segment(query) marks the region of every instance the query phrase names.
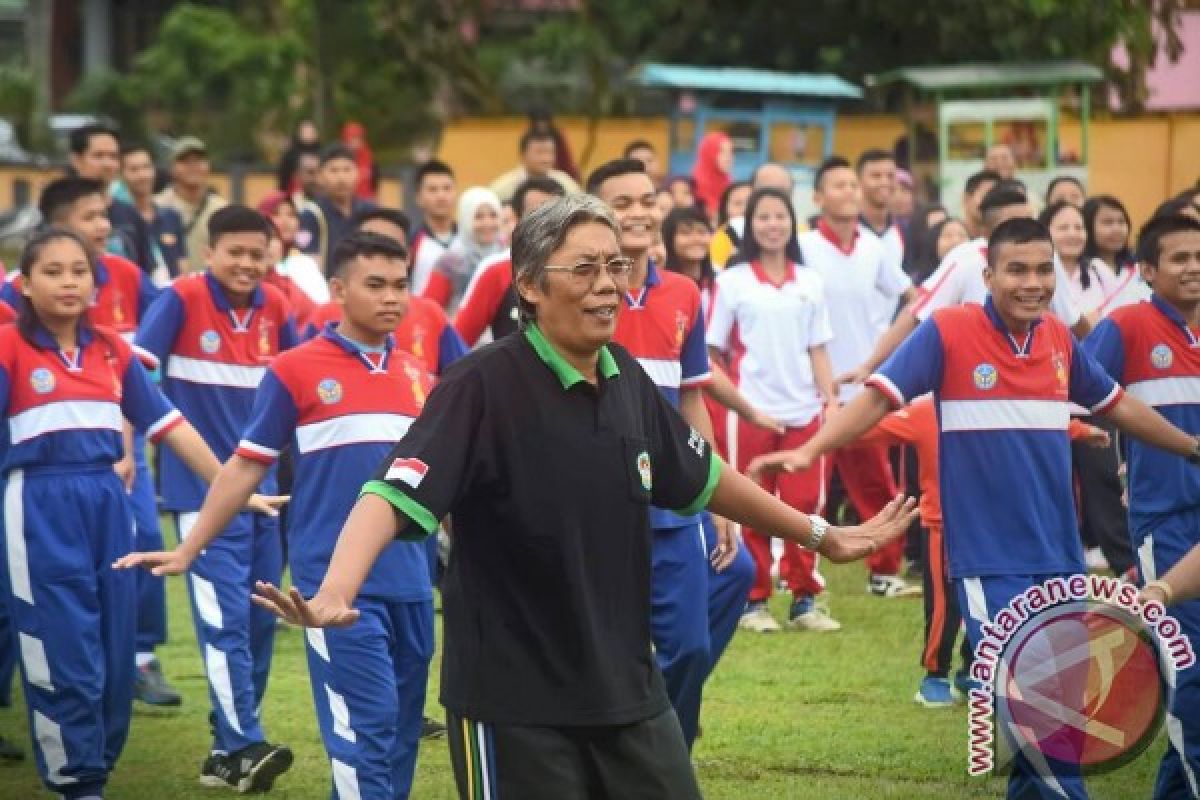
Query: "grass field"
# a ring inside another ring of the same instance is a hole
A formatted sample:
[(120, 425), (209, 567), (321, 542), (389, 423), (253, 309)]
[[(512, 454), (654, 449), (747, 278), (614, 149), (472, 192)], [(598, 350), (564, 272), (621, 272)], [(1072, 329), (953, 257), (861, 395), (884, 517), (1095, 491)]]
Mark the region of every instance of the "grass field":
[[(921, 629), (920, 600), (884, 600), (865, 595), (862, 567), (827, 567), (833, 611), (846, 627), (841, 633), (758, 636), (740, 631), (708, 686), (702, 723), (705, 732), (693, 753), (706, 798), (854, 798), (918, 798), (926, 800), (1004, 796), (1003, 779), (971, 779), (965, 774), (965, 709), (925, 711), (911, 701), (921, 673), (916, 665)], [(168, 675), (185, 696), (185, 706), (173, 713), (136, 712), (130, 739), (109, 788), (109, 798), (211, 798), (222, 793), (197, 785), (198, 768), (209, 743), (205, 687), (181, 578), (170, 579), (171, 642), (159, 652)], [(314, 720), (299, 630), (280, 631), (265, 709), (265, 726), (271, 739), (291, 745), (298, 759), (290, 772), (279, 780), (271, 796), (293, 800), (316, 800), (329, 797), (329, 770)], [(1092, 796), (1101, 800), (1147, 798), (1165, 739), (1161, 735), (1147, 753), (1119, 771), (1089, 780)], [(445, 740), (423, 744), (413, 798), (438, 800), (455, 796)], [(47, 797), (28, 758), (21, 766), (0, 767), (0, 798)], [(24, 714), (14, 710), (0, 712), (0, 731), (28, 746)], [(437, 716), (436, 663), (426, 707)], [(775, 612), (782, 617), (786, 599), (775, 597)]]

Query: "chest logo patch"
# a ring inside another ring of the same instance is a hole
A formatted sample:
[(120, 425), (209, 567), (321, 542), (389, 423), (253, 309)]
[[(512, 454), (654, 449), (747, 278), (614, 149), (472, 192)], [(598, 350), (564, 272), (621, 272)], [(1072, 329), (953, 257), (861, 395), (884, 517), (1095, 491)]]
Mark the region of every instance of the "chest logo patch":
[(30, 375), (30, 384), (34, 391), (39, 394), (47, 394), (54, 390), (56, 382), (53, 374), (48, 368), (40, 367), (33, 370)]
[(1166, 343), (1161, 343), (1154, 346), (1150, 353), (1150, 359), (1152, 366), (1157, 369), (1164, 370), (1170, 368), (1173, 363), (1173, 353), (1170, 347)]
[(336, 380), (331, 378), (327, 378), (320, 381), (317, 386), (317, 393), (318, 397), (323, 404), (330, 405), (340, 402), (343, 396), (343, 390), (341, 384)]
[(647, 491), (652, 491), (652, 470), (650, 458), (646, 451), (642, 451), (637, 458), (637, 466), (641, 481), (642, 487)]
[(201, 350), (207, 354), (215, 354), (220, 348), (221, 341), (218, 333), (214, 330), (207, 330), (200, 335), (199, 342)]
[(675, 317), (675, 331), (674, 352), (677, 356), (681, 352), (686, 335), (688, 322), (688, 316), (681, 310), (676, 310)]
[(1069, 378), (1064, 359), (1061, 353), (1055, 351), (1052, 357), (1052, 363), (1060, 388), (1067, 388), (1069, 385)]
[(984, 390), (991, 390), (996, 386), (998, 379), (998, 372), (994, 366), (989, 363), (985, 362), (976, 366), (973, 372), (973, 382), (977, 389)]

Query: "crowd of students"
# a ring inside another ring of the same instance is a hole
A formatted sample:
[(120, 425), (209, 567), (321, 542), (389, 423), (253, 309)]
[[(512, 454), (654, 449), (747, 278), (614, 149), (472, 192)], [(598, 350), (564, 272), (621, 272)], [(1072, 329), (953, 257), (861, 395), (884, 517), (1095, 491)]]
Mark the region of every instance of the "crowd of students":
[[(1117, 428), (1186, 457), (1200, 428), (1200, 189), (1167, 200), (1137, 237), (1123, 204), (1065, 177), (1034, 198), (1001, 158), (967, 179), (960, 218), (913, 199), (912, 181), (885, 149), (824, 161), (814, 175), (815, 219), (797, 219), (790, 170), (765, 162), (744, 182), (732, 180), (732, 142), (719, 132), (701, 141), (695, 175), (664, 177), (653, 145), (639, 140), (580, 184), (559, 165), (556, 133), (533, 127), (519, 142), (521, 164), (488, 187), (458, 188), (452, 166), (433, 160), (413, 172), (417, 217), (371, 201), (360, 130), (321, 150), (311, 130), (299, 130), (274, 191), (255, 209), (228, 203), (210, 188), (205, 143), (184, 136), (169, 154), (170, 185), (156, 195), (152, 153), (97, 125), (73, 134), (70, 175), (45, 186), (38, 203), (45, 222), (0, 290), (0, 376), (7, 568), (0, 614), (0, 701), (19, 659), (38, 769), (47, 787), (70, 799), (100, 797), (129, 729), (132, 699), (168, 707), (182, 702), (153, 652), (166, 638), (164, 575), (185, 573), (196, 637), (208, 682), (213, 743), (199, 770), (203, 784), (264, 792), (293, 762), (291, 749), (269, 741), (259, 717), (270, 674), (275, 618), (251, 597), (284, 573), (306, 598), (320, 588), (343, 520), (389, 450), (419, 415), (439, 376), (471, 350), (519, 331), (526, 320), (508, 245), (515, 225), (539, 207), (584, 190), (608, 206), (619, 228), (621, 256), (602, 265), (622, 287), (614, 339), (638, 361), (661, 394), (730, 463), (802, 513), (821, 515), (844, 493), (847, 513), (865, 521), (882, 511), (905, 484), (922, 499), (907, 551), (920, 587), (904, 579), (906, 541), (898, 539), (867, 556), (867, 592), (884, 599), (924, 594), (925, 636), (913, 646), (923, 670), (914, 699), (926, 707), (953, 706), (969, 687), (967, 643), (957, 672), (951, 666), (959, 630), (977, 639), (980, 624), (1033, 577), (1101, 567), (1140, 581), (1156, 580), (1200, 540), (1200, 470), (1160, 449), (1126, 442), (1129, 494), (1123, 498)], [(422, 712), (433, 639), (434, 592), (452, 530), (437, 537), (389, 544), (362, 584), (353, 627), (305, 632), (312, 692), (337, 798), (408, 796), (421, 738), (446, 731)], [(738, 627), (755, 633), (838, 631), (816, 552), (707, 513), (651, 508), (651, 635), (667, 691), (689, 748), (698, 735), (703, 686)], [(1196, 785), (1198, 681), (1180, 676), (1158, 797)], [(390, 468), (415, 488), (423, 463), (397, 459)], [(766, 603), (782, 585), (792, 596), (782, 625)], [(393, 493), (387, 498), (425, 528), (439, 524)], [(180, 544), (166, 550), (158, 513), (170, 513)], [(1200, 615), (1188, 601), (1178, 612), (1188, 631), (1200, 635)], [(587, 263), (545, 266), (588, 281)], [(1033, 767), (1020, 768), (1014, 792), (1040, 779)], [(1006, 492), (962, 478), (990, 473)], [(147, 463), (146, 439), (158, 444), (156, 476)], [(1070, 797), (1083, 791), (1080, 778), (1066, 776)], [(1155, 422), (1137, 397), (1176, 425)]]

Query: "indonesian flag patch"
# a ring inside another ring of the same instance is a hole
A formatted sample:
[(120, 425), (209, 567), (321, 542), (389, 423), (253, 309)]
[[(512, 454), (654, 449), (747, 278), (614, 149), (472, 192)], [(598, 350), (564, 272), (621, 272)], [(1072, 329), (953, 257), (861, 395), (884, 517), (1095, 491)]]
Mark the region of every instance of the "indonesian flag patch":
[(414, 489), (418, 487), (428, 470), (428, 465), (419, 459), (411, 458), (397, 458), (392, 463), (385, 476), (386, 481), (400, 480)]

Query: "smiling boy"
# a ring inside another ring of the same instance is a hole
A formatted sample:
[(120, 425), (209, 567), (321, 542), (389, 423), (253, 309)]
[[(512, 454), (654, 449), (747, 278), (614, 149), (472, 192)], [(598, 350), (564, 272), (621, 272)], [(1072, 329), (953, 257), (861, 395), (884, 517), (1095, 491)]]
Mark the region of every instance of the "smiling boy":
[[(980, 642), (982, 625), (1023, 591), (1052, 577), (1086, 572), (1072, 497), (1071, 459), (1067, 434), (1070, 401), (1109, 417), (1123, 432), (1157, 447), (1186, 457), (1196, 450), (1196, 440), (1123, 391), (1075, 341), (1064, 323), (1047, 312), (1056, 285), (1053, 247), (1048, 230), (1034, 219), (1018, 218), (999, 224), (990, 236), (984, 278), (990, 293), (984, 305), (969, 304), (935, 311), (867, 382), (867, 388), (830, 421), (804, 449), (816, 452), (841, 446), (864, 434), (890, 410), (932, 390), (938, 407), (941, 493), (949, 563), (972, 646)], [(1077, 764), (1018, 755), (1009, 783), (1009, 797), (1045, 796), (1087, 797)]]
[[(235, 204), (215, 212), (209, 220), (208, 271), (183, 276), (161, 294), (149, 310), (135, 341), (162, 364), (164, 393), (186, 414), (222, 463), (231, 456), (249, 418), (255, 392), (269, 364), (278, 353), (293, 346), (297, 338), (284, 295), (262, 281), (268, 267), (269, 222), (255, 210)], [(240, 786), (243, 782), (263, 791), (292, 763), (289, 749), (266, 743), (258, 718), (269, 672), (275, 627), (272, 617), (251, 607), (250, 592), (255, 580), (278, 580), (282, 571), (282, 547), (276, 518), (240, 512), (222, 535), (195, 560), (187, 577), (197, 637), (204, 662), (214, 714), (214, 743), (199, 778), (206, 786)], [(195, 523), (207, 489), (178, 458), (165, 451), (159, 464), (164, 508), (174, 513), (179, 539), (185, 540)], [(273, 495), (274, 475), (270, 473), (259, 490)]]

